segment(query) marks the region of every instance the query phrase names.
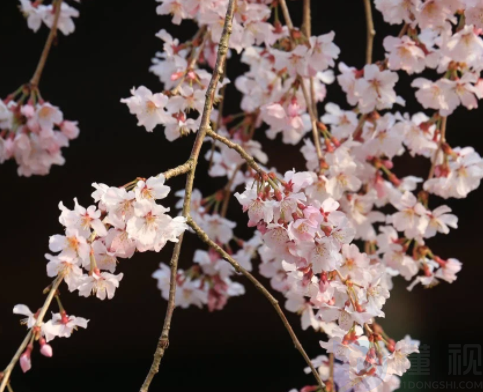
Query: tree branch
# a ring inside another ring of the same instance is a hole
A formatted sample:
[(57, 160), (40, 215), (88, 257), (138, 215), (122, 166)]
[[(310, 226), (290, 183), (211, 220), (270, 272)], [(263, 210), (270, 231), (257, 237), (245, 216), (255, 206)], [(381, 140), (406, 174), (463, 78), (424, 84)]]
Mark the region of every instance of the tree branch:
[[(229, 0), (222, 34), (219, 45), (217, 57), (212, 77), (208, 86), (205, 97), (205, 102), (199, 129), (188, 161), (190, 166), (188, 172), (185, 188), (185, 194), (182, 215), (188, 219), (190, 212), (191, 198), (198, 158), (205, 138), (210, 128), (210, 118), (213, 107), (214, 99), (217, 85), (223, 73), (224, 66), (228, 49), (228, 44), (231, 31), (236, 0)], [(175, 306), (176, 281), (178, 261), (183, 239), (183, 234), (178, 238), (178, 242), (174, 247), (170, 263), (170, 288), (167, 309), (161, 334), (151, 367), (145, 380), (140, 390), (142, 392), (147, 392), (154, 376), (159, 370), (160, 363), (169, 344), (169, 333), (171, 321)]]
[(372, 62), (373, 45), (374, 37), (376, 33), (373, 22), (371, 5), (370, 0), (364, 0), (364, 4), (366, 20), (366, 64), (371, 64)]
[[(302, 78), (299, 79), (304, 98), (311, 121), (312, 133), (315, 147), (319, 162), (322, 160), (323, 156), (320, 143), (320, 140), (316, 124), (318, 115), (314, 112), (315, 104), (315, 93), (312, 78), (309, 78), (311, 88), (312, 102)], [(311, 31), (310, 10), (310, 0), (304, 0), (304, 8), (303, 15), (304, 19), (303, 24), (303, 32), (309, 40)], [(280, 4), (286, 24), (291, 32), (294, 28), (293, 23), (285, 0), (280, 0), (279, 4)], [(294, 43), (292, 35), (290, 34), (292, 44)]]
[(242, 165), (243, 164), (239, 164), (234, 170), (226, 185), (223, 190), (224, 196), (224, 197), (220, 213), (221, 218), (222, 217), (226, 217), (227, 212), (229, 203), (231, 196), (231, 188), (233, 184), (237, 174), (240, 169)]
[(280, 0), (279, 2), (280, 8), (281, 6), (283, 16), (286, 24), (289, 29), (289, 30), (293, 30), (294, 27), (290, 15), (287, 5), (286, 1), (284, 0)]
[[(318, 114), (314, 113), (313, 108), (315, 105), (315, 91), (312, 102), (309, 96), (307, 89), (303, 81), (303, 78), (300, 78), (300, 83), (304, 98), (307, 108), (311, 121), (312, 133), (315, 147), (317, 155), (319, 162), (319, 170), (320, 168), (320, 162), (322, 161), (323, 157), (322, 151), (320, 143), (320, 139), (317, 127), (317, 120)], [(312, 78), (310, 78), (311, 84), (313, 86)]]
[(251, 168), (257, 172), (260, 176), (268, 181), (274, 190), (278, 190), (278, 186), (269, 178), (267, 173), (259, 166), (253, 157), (249, 154), (238, 144), (218, 134), (209, 128), (206, 135), (212, 138), (221, 142), (230, 148), (236, 151), (247, 163)]
[(278, 302), (266, 288), (249, 272), (245, 269), (224, 250), (209, 238), (207, 234), (201, 229), (193, 219), (189, 216), (187, 220), (188, 225), (194, 230), (200, 239), (213, 249), (219, 253), (221, 257), (230, 263), (236, 271), (244, 275), (269, 301), (281, 319), (296, 348), (300, 353), (311, 370), (318, 384), (322, 390), (325, 390), (325, 385), (297, 337), (281, 308)]
[(163, 173), (162, 173), (166, 180), (170, 179), (170, 178), (185, 174), (191, 170), (192, 164), (192, 160), (188, 160), (188, 161), (174, 168), (170, 169)]
[(34, 74), (30, 81), (30, 88), (37, 88), (44, 68), (51, 48), (53, 42), (57, 34), (58, 23), (61, 11), (62, 0), (58, 0), (55, 3), (55, 13), (53, 23), (51, 28), (38, 64)]
[(442, 150), (443, 145), (446, 141), (446, 139), (447, 117), (442, 117), (441, 124), (440, 134), (440, 138), (438, 144), (438, 146), (434, 154), (433, 159), (428, 176), (427, 180), (431, 179), (434, 175), (434, 173), (438, 159), (440, 151)]

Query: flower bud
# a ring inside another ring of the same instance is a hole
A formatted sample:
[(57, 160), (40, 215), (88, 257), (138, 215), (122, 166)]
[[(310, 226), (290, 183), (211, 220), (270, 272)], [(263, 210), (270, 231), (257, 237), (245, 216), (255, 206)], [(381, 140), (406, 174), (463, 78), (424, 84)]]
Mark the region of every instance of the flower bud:
[(51, 357), (53, 356), (53, 350), (51, 346), (49, 344), (45, 343), (42, 345), (41, 346), (40, 353), (45, 356), (50, 358)]
[(31, 355), (32, 347), (33, 346), (29, 345), (21, 356), (19, 360), (20, 366), (23, 372), (25, 373), (31, 369)]

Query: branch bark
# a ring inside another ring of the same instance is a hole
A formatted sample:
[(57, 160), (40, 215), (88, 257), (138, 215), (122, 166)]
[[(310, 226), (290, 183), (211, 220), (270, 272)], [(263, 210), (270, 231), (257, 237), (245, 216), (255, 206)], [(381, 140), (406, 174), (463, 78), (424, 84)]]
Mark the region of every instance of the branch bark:
[[(242, 146), (222, 136), (210, 129), (207, 132), (207, 136), (208, 136), (223, 143), (228, 147), (236, 151), (247, 163), (250, 167), (254, 170), (262, 177), (266, 177), (267, 173), (258, 165), (254, 158), (245, 151)], [(277, 189), (276, 185), (274, 189)]]
[[(191, 151), (190, 157), (186, 164), (190, 168), (184, 167), (182, 170), (188, 169), (182, 215), (188, 219), (190, 212), (191, 198), (198, 158), (205, 138), (210, 128), (210, 118), (213, 107), (214, 99), (217, 85), (223, 74), (224, 66), (228, 49), (228, 44), (232, 26), (232, 21), (236, 4), (236, 0), (229, 0), (222, 34), (219, 45), (217, 57), (212, 77), (208, 86), (205, 97), (205, 102), (199, 129)], [(159, 372), (159, 367), (162, 359), (169, 344), (169, 333), (173, 314), (175, 306), (176, 284), (176, 280), (179, 257), (182, 245), (183, 235), (178, 238), (178, 242), (174, 247), (170, 263), (170, 286), (167, 309), (162, 330), (154, 356), (153, 361), (147, 376), (139, 392), (147, 392), (155, 374)]]
[(37, 88), (50, 51), (53, 42), (57, 34), (58, 23), (61, 11), (62, 1), (64, 0), (58, 0), (55, 4), (55, 13), (53, 23), (42, 53), (38, 64), (33, 76), (30, 81), (30, 88)]
[(443, 117), (441, 121), (440, 138), (438, 144), (438, 146), (434, 154), (433, 159), (428, 176), (427, 180), (433, 178), (435, 170), (439, 155), (442, 149), (443, 144), (446, 142), (447, 117)]
[[(300, 77), (300, 84), (309, 115), (311, 119), (312, 134), (314, 140), (314, 144), (319, 161), (320, 163), (323, 157), (318, 131), (316, 123), (317, 123), (317, 116), (315, 109), (315, 91), (313, 91), (313, 82), (310, 77), (312, 101), (311, 100), (308, 92), (302, 78)], [(303, 15), (304, 19), (303, 26), (303, 31), (307, 39), (309, 39), (311, 30), (310, 25), (310, 1), (304, 0), (304, 8)], [(291, 32), (294, 28), (287, 5), (286, 0), (280, 0), (280, 4), (286, 24)], [(293, 39), (290, 33), (291, 40), (293, 45)]]
[(317, 383), (322, 390), (325, 390), (325, 384), (321, 379), (318, 372), (313, 365), (303, 347), (297, 337), (281, 308), (278, 302), (266, 288), (249, 272), (245, 269), (224, 250), (217, 244), (211, 240), (208, 236), (197, 224), (190, 216), (187, 220), (188, 225), (193, 229), (200, 239), (213, 249), (219, 253), (221, 257), (231, 264), (236, 271), (244, 275), (268, 300), (274, 308), (276, 312), (280, 317), (296, 348), (300, 353), (307, 364), (310, 368)]
[(192, 162), (193, 161), (189, 160), (188, 161), (174, 168), (167, 170), (166, 172), (162, 173), (166, 180), (170, 179), (170, 178), (178, 176), (186, 173), (191, 170), (192, 166)]
[(373, 22), (371, 5), (370, 0), (364, 0), (364, 4), (366, 20), (366, 64), (372, 64), (373, 45), (374, 37), (376, 33)]

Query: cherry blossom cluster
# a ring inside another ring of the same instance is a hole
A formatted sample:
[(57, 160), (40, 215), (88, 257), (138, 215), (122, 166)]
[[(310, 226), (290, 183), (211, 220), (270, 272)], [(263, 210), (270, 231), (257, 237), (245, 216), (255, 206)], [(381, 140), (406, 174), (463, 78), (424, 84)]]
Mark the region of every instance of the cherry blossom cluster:
[(69, 146), (69, 140), (77, 138), (79, 131), (77, 122), (65, 120), (62, 112), (59, 108), (41, 100), (36, 101), (30, 100), (25, 104), (21, 98), (18, 102), (8, 97), (5, 101), (0, 100), (0, 164), (10, 159), (14, 159), (18, 166), (18, 172), (19, 176), (43, 175), (48, 174), (52, 165), (63, 165), (65, 161), (62, 155), (61, 148)]
[(235, 194), (249, 217), (249, 226), (255, 226), (262, 234), (263, 245), (258, 249), (262, 260), (259, 273), (271, 280), (272, 287), (284, 294), (287, 300), (285, 306), (287, 310), (301, 314), (302, 329), (311, 328), (324, 331), (329, 337), (328, 342), (321, 342), (321, 346), (329, 353), (334, 353), (341, 371), (335, 378), (335, 384), (344, 389), (356, 381), (372, 386), (369, 390), (381, 383), (386, 383), (389, 388), (397, 383), (392, 375), (402, 375), (409, 366), (408, 353), (417, 352), (417, 343), (411, 343), (411, 349), (396, 351), (394, 342), (384, 341), (374, 332), (363, 333), (371, 324), (374, 328), (376, 317), (385, 317), (382, 308), (389, 296), (393, 277), (398, 271), (391, 271), (384, 261), (360, 251), (356, 245), (351, 243), (357, 233), (349, 217), (341, 211), (339, 203), (331, 197), (321, 197), (320, 185), (314, 172), (299, 172), (289, 171), (280, 182), (284, 189), (280, 196), (274, 192), (250, 187), (241, 194)]
[[(404, 3), (400, 1), (375, 0), (376, 8), (381, 11), (385, 21), (392, 24), (406, 23), (399, 37), (385, 37), (384, 46), (387, 53), (384, 65), (391, 71), (402, 70), (410, 74), (419, 73), (426, 69), (434, 69), (439, 77), (435, 80), (420, 77), (413, 80), (412, 86), (416, 88), (415, 96), (424, 108), (436, 110), (431, 117), (422, 121), (421, 114), (415, 114), (420, 117), (412, 119), (412, 126), (420, 128), (422, 134), (438, 143), (441, 152), (436, 152), (434, 176), (424, 183), (424, 189), (443, 198), (464, 198), (470, 192), (478, 187), (483, 174), (481, 158), (471, 147), (451, 148), (445, 139), (445, 135), (440, 123), (460, 106), (470, 110), (478, 108), (478, 99), (483, 98), (483, 86), (480, 76), (483, 69), (483, 40), (480, 36), (483, 26), (481, 17), (482, 3), (476, 0), (436, 1), (415, 1)], [(346, 91), (350, 90), (350, 80), (346, 85)], [(437, 145), (433, 144), (432, 151), (436, 150)]]
[[(68, 35), (74, 32), (75, 26), (73, 19), (79, 17), (79, 11), (65, 2), (66, 1), (53, 0), (51, 4), (46, 5), (41, 1), (20, 0), (20, 9), (22, 13), (26, 18), (28, 27), (35, 32), (39, 30), (42, 24), (42, 23), (51, 29), (54, 22), (56, 7), (60, 6), (61, 8), (57, 27), (64, 35)], [(78, 2), (81, 0), (75, 0)]]
[[(178, 269), (177, 280), (177, 288), (175, 305), (184, 308), (194, 305), (200, 307), (206, 305), (210, 311), (223, 309), (227, 302), (229, 297), (238, 296), (245, 293), (244, 286), (238, 282), (233, 281), (232, 277), (236, 274), (234, 268), (224, 260), (213, 249), (207, 250), (196, 250), (193, 257), (194, 265), (187, 270)], [(219, 193), (203, 199), (200, 190), (193, 190), (191, 212), (192, 216), (204, 231), (218, 244), (230, 252), (242, 267), (250, 271), (252, 270), (252, 258), (256, 257), (257, 249), (262, 243), (258, 234), (249, 240), (244, 241), (234, 236), (233, 230), (236, 226), (235, 222), (228, 220), (212, 209), (216, 209), (222, 199), (223, 193)], [(163, 298), (168, 299), (170, 278), (170, 268), (165, 264), (161, 262), (160, 267), (152, 276), (158, 280), (158, 287), (161, 291)], [(233, 247), (237, 246), (239, 250), (233, 253)], [(179, 196), (183, 197), (183, 192), (179, 192)], [(182, 200), (177, 206), (181, 208)]]
[[(164, 41), (164, 50), (163, 55), (152, 69), (160, 78), (168, 90), (153, 94), (148, 88), (141, 86), (131, 90), (132, 96), (121, 100), (121, 102), (126, 103), (131, 113), (136, 115), (139, 126), (144, 126), (149, 133), (158, 125), (164, 125), (166, 138), (172, 141), (196, 131), (200, 123), (200, 114), (203, 109), (205, 93), (211, 76), (209, 72), (189, 64), (192, 60), (203, 56), (203, 48), (206, 44), (206, 36), (194, 38), (192, 42), (180, 46), (178, 41), (173, 39), (165, 30), (161, 30), (156, 36)], [(228, 83), (228, 78), (218, 86), (218, 91), (224, 83)]]
[(19, 304), (14, 307), (13, 312), (20, 315), (27, 316), (20, 322), (33, 331), (32, 337), (26, 349), (20, 357), (19, 361), (21, 369), (24, 373), (30, 370), (32, 365), (31, 355), (34, 349), (34, 342), (37, 341), (40, 347), (40, 353), (47, 357), (53, 357), (53, 350), (49, 342), (55, 338), (67, 338), (71, 337), (72, 333), (79, 328), (87, 328), (89, 320), (71, 315), (67, 315), (66, 311), (62, 307), (59, 301), (59, 313), (52, 313), (52, 318), (48, 321), (39, 325), (37, 320), (39, 312), (34, 313), (25, 305)]
[[(47, 275), (57, 282), (65, 281), (70, 292), (77, 291), (80, 296), (87, 297), (94, 295), (101, 300), (112, 299), (124, 273), (115, 274), (119, 258), (131, 258), (135, 252), (160, 251), (168, 241), (176, 242), (178, 237), (186, 228), (185, 218), (168, 216), (169, 209), (156, 202), (168, 195), (170, 188), (164, 184), (165, 180), (163, 174), (146, 180), (140, 179), (121, 187), (110, 187), (104, 184), (93, 183), (95, 190), (92, 195), (96, 204), (85, 208), (74, 199), (74, 210), (67, 209), (62, 202), (58, 205), (61, 211), (59, 221), (65, 229), (65, 233), (51, 236), (49, 240), (49, 248), (55, 255), (47, 254)], [(44, 322), (37, 322), (37, 315), (33, 313), (24, 305), (17, 305), (14, 309), (14, 313), (28, 316), (23, 322), (33, 331), (32, 341), (22, 355), (20, 363), (24, 372), (31, 368), (30, 358), (34, 341), (39, 341), (41, 353), (48, 357), (52, 356), (52, 348), (47, 343), (56, 337), (70, 337), (73, 330), (77, 327), (87, 328), (87, 319), (67, 315), (58, 297), (59, 313), (54, 313), (51, 320)]]

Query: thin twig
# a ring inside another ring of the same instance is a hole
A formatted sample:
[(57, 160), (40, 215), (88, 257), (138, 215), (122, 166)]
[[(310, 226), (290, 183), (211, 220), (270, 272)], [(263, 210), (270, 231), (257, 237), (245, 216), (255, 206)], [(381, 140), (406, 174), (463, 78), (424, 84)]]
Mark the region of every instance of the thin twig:
[(311, 10), (310, 1), (312, 0), (303, 0), (303, 15), (302, 30), (306, 37), (310, 39), (311, 33)]
[(428, 180), (432, 178), (436, 167), (440, 152), (442, 151), (443, 144), (446, 142), (447, 117), (442, 117), (441, 123), (440, 136), (440, 137), (437, 148), (434, 154), (432, 163), (428, 176)]
[(325, 385), (297, 337), (281, 308), (278, 302), (266, 288), (249, 272), (245, 269), (224, 250), (209, 238), (207, 234), (197, 225), (191, 217), (188, 217), (187, 222), (190, 227), (194, 230), (200, 239), (213, 249), (219, 253), (221, 257), (230, 263), (236, 271), (244, 275), (269, 301), (281, 319), (293, 342), (296, 348), (300, 353), (311, 370), (319, 386), (325, 391)]
[(188, 161), (174, 168), (170, 169), (163, 173), (162, 173), (166, 180), (170, 179), (170, 178), (178, 176), (186, 173), (191, 170), (192, 165), (192, 161), (188, 159)]
[[(232, 28), (232, 22), (236, 0), (229, 0), (222, 34), (219, 45), (217, 57), (212, 77), (208, 86), (205, 97), (206, 97), (199, 130), (193, 145), (189, 160), (191, 166), (186, 181), (185, 192), (182, 215), (188, 219), (190, 212), (191, 198), (194, 181), (195, 173), (199, 155), (205, 138), (210, 127), (209, 123), (214, 101), (216, 87), (223, 73), (223, 69), (228, 49), (228, 43)], [(162, 331), (160, 336), (151, 367), (145, 380), (140, 390), (142, 392), (147, 392), (152, 381), (155, 375), (159, 370), (160, 363), (169, 344), (169, 333), (171, 321), (175, 306), (176, 281), (178, 261), (183, 239), (182, 235), (178, 238), (178, 242), (174, 247), (170, 263), (170, 288), (167, 308)]]
[[(316, 102), (311, 102), (310, 97), (302, 78), (300, 78), (300, 84), (304, 97), (308, 112), (310, 116), (311, 120), (312, 133), (315, 147), (319, 162), (322, 160), (323, 156), (316, 124), (317, 122), (317, 115), (314, 111), (315, 103)], [(304, 6), (304, 33), (307, 39), (311, 38), (310, 37), (310, 1), (305, 1)], [(285, 21), (286, 24), (291, 32), (294, 28), (287, 5), (285, 0), (280, 0), (279, 4), (280, 4)], [(292, 43), (294, 43), (293, 40), (292, 35), (290, 35)], [(314, 101), (315, 101), (315, 90), (313, 94)], [(312, 85), (311, 90), (314, 90)], [(307, 16), (309, 20), (306, 20)], [(307, 7), (309, 8), (307, 11)]]
[(370, 0), (364, 0), (364, 4), (366, 20), (366, 64), (371, 64), (372, 62), (373, 45), (374, 37), (376, 33), (373, 22), (371, 4)]
[(335, 391), (334, 384), (334, 353), (330, 353), (329, 356), (329, 379), (331, 386), (332, 390)]
[(29, 342), (32, 337), (32, 329), (36, 327), (40, 327), (53, 299), (60, 285), (63, 280), (63, 276), (58, 276), (53, 282), (44, 303), (37, 316), (35, 326), (30, 329), (11, 360), (3, 372), (2, 378), (0, 386), (0, 392), (4, 392), (9, 382), (11, 373), (13, 370), (20, 357), (29, 343)]
[(231, 188), (233, 184), (237, 174), (240, 169), (242, 165), (240, 164), (238, 165), (237, 165), (227, 183), (223, 191), (224, 193), (224, 198), (220, 213), (220, 216), (225, 217), (226, 217), (227, 212), (230, 199), (231, 195)]
[(300, 79), (300, 83), (304, 98), (311, 121), (312, 133), (315, 147), (317, 155), (319, 162), (319, 169), (321, 160), (322, 162), (323, 157), (317, 125), (317, 115), (313, 111), (313, 107), (305, 85), (302, 78)]
[(293, 30), (294, 27), (290, 15), (287, 5), (286, 1), (284, 0), (280, 0), (279, 2), (280, 8), (281, 6), (283, 16), (286, 24), (289, 29), (289, 30)]
[(195, 64), (197, 63), (206, 43), (207, 37), (207, 31), (204, 25), (198, 32), (193, 40), (194, 41), (201, 37), (202, 40), (197, 50), (193, 49), (193, 51), (185, 71), (183, 75), (179, 80), (171, 91), (171, 95), (177, 95), (179, 89), (186, 79), (186, 77), (190, 71), (194, 68)]
[(62, 0), (58, 0), (54, 5), (55, 9), (55, 13), (52, 25), (38, 64), (34, 74), (30, 81), (30, 86), (33, 88), (37, 88), (44, 68), (51, 48), (53, 42), (57, 34), (58, 23), (61, 11)]
[(274, 190), (278, 190), (278, 186), (269, 178), (267, 174), (257, 163), (253, 157), (244, 150), (242, 146), (218, 134), (209, 128), (206, 134), (216, 140), (221, 142), (230, 148), (235, 150), (247, 163), (250, 167), (256, 171), (260, 176), (268, 181)]
[[(303, 22), (302, 29), (307, 39), (310, 43), (311, 31), (311, 3), (310, 5), (311, 0), (304, 0), (303, 5)], [(310, 94), (313, 112), (315, 113), (316, 117), (318, 117), (317, 108), (315, 89), (314, 81), (312, 77), (309, 78), (310, 86)]]
[[(217, 119), (214, 127), (214, 131), (217, 132), (221, 125), (223, 120), (223, 113), (225, 98), (225, 96), (227, 84), (224, 84), (220, 90), (220, 94), (221, 98), (218, 106), (218, 110)], [(214, 154), (215, 152), (216, 142), (215, 140), (212, 144), (210, 151), (209, 162), (208, 166), (210, 170), (211, 169), (213, 162)], [(225, 62), (224, 75), (222, 76), (225, 76), (226, 72), (226, 64)]]

